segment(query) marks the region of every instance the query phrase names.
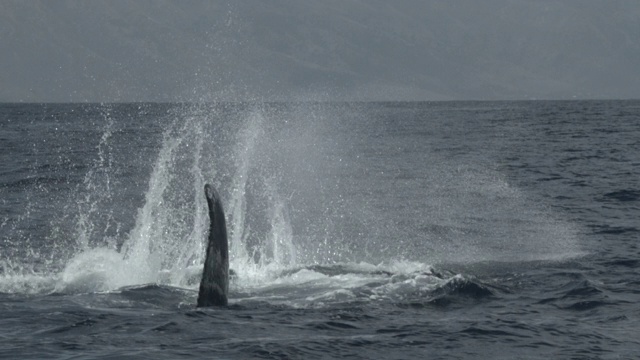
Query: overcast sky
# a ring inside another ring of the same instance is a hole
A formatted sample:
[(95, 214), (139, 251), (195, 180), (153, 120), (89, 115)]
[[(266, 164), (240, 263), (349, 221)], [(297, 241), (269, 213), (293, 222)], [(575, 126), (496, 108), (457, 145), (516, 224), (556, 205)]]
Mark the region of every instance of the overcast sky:
[(0, 101), (57, 102), (267, 100), (405, 100), (640, 98), (640, 1), (636, 0), (309, 0), (256, 0), (206, 1), (192, 0), (68, 1), (0, 0)]

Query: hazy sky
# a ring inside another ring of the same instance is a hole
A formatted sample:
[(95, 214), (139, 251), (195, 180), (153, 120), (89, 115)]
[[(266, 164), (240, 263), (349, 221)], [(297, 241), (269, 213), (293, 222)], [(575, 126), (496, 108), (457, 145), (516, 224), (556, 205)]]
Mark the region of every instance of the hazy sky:
[(640, 98), (640, 1), (636, 0), (324, 0), (254, 0), (206, 1), (192, 0), (68, 1), (0, 0), (0, 101), (64, 102), (93, 101), (315, 100), (567, 99), (578, 98)]

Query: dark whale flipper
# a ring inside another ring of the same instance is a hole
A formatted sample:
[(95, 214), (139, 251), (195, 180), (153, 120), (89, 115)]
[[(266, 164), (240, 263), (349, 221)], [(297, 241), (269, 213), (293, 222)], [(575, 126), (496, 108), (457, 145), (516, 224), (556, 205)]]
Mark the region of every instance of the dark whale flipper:
[(218, 194), (214, 188), (206, 183), (204, 189), (209, 211), (210, 225), (203, 272), (200, 284), (197, 302), (197, 307), (218, 306), (226, 306), (228, 301), (227, 297), (228, 293), (229, 275), (228, 243), (225, 218), (223, 208)]

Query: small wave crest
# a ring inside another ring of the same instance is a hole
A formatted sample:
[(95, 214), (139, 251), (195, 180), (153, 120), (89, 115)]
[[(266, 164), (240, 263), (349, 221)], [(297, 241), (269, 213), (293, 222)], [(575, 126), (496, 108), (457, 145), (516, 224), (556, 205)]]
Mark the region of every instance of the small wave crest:
[(640, 200), (640, 190), (632, 189), (624, 189), (605, 193), (602, 197), (604, 201), (615, 202), (632, 202)]
[(549, 304), (559, 309), (573, 311), (581, 311), (592, 310), (607, 306), (614, 306), (628, 302), (628, 299), (620, 298), (615, 294), (605, 289), (602, 285), (587, 279), (582, 278), (572, 281), (562, 286), (548, 297), (544, 298), (539, 301), (540, 304)]

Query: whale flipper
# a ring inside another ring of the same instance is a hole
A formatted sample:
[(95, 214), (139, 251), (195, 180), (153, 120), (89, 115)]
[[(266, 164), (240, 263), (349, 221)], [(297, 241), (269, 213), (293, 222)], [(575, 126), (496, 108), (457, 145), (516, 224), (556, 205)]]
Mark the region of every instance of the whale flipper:
[(210, 224), (203, 272), (200, 284), (197, 302), (197, 307), (218, 306), (226, 306), (228, 301), (229, 267), (228, 244), (225, 217), (220, 198), (216, 190), (207, 183), (204, 188), (209, 211)]

